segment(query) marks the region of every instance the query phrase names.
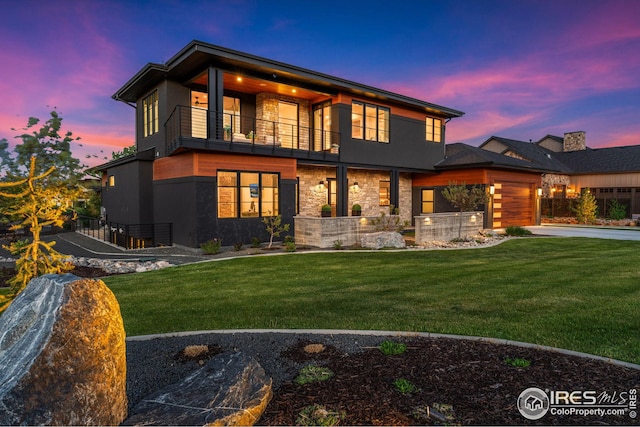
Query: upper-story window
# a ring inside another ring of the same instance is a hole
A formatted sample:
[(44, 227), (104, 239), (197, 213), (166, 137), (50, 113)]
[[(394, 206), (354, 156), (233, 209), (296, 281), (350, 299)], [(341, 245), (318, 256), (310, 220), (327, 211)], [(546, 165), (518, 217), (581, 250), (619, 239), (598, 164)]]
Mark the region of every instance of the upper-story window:
[(241, 118), (240, 99), (235, 97), (225, 96), (223, 98), (223, 107), (224, 111), (223, 118), (223, 123), (224, 129), (229, 131), (231, 133), (237, 133), (241, 132), (241, 124), (240, 122)]
[(427, 116), (426, 121), (426, 141), (441, 142), (442, 140), (441, 135), (442, 123), (441, 119), (432, 118)]
[(389, 108), (379, 106), (371, 104), (367, 104), (353, 100), (352, 105), (352, 138), (357, 139), (363, 139), (369, 141), (373, 141), (389, 143), (389, 126), (390, 112)]
[(145, 137), (149, 136), (158, 132), (158, 94), (156, 89), (151, 94), (144, 98), (142, 102), (143, 110), (143, 136)]

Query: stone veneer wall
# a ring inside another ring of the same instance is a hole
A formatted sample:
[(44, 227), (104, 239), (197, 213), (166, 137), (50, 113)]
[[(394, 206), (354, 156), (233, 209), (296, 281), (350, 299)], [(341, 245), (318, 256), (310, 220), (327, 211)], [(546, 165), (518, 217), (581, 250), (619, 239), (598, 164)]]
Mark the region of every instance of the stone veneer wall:
[(582, 150), (586, 150), (586, 132), (582, 131), (564, 133), (563, 151), (565, 152)]
[[(353, 204), (360, 204), (362, 208), (362, 216), (378, 216), (382, 213), (389, 214), (389, 206), (380, 206), (379, 181), (389, 181), (389, 173), (356, 169), (349, 169), (348, 174), (349, 183), (348, 210), (350, 215)], [(335, 178), (335, 169), (331, 168), (304, 166), (299, 166), (298, 171), (300, 195), (300, 216), (320, 216), (320, 207), (328, 201), (328, 187), (319, 185), (319, 181), (325, 181), (329, 178)], [(400, 217), (403, 222), (411, 220), (412, 200), (412, 182), (410, 174), (401, 174), (399, 183)], [(357, 181), (358, 187), (354, 187)]]
[(298, 245), (307, 245), (322, 248), (328, 248), (333, 247), (335, 243), (339, 241), (342, 246), (349, 246), (360, 244), (360, 239), (362, 234), (375, 231), (371, 221), (376, 217), (310, 217), (294, 216), (295, 241)]
[[(545, 174), (542, 178), (542, 198), (551, 198), (553, 197), (551, 189), (556, 185), (565, 185), (568, 190), (570, 183), (570, 176), (566, 175), (550, 174)], [(577, 197), (576, 192), (571, 193), (567, 192), (567, 198)]]
[[(416, 216), (415, 219), (415, 244), (419, 246), (431, 241), (449, 241), (458, 238), (460, 212), (453, 213), (438, 213)], [(466, 212), (462, 213), (463, 219), (461, 237), (474, 236), (483, 228), (483, 223), (484, 217), (483, 212), (478, 211), (474, 212)]]
[[(294, 146), (293, 148), (305, 150), (309, 150), (310, 126), (309, 100), (307, 100), (271, 93), (260, 93), (256, 95), (256, 116), (258, 119), (256, 125), (256, 133), (258, 140), (262, 141), (263, 136), (274, 137), (279, 135), (274, 135), (273, 122), (278, 122), (279, 117), (278, 110), (278, 101), (284, 101), (297, 104), (299, 113), (299, 127), (298, 132), (299, 142), (299, 146)], [(276, 124), (276, 132), (279, 131)], [(286, 148), (292, 148), (285, 145)]]

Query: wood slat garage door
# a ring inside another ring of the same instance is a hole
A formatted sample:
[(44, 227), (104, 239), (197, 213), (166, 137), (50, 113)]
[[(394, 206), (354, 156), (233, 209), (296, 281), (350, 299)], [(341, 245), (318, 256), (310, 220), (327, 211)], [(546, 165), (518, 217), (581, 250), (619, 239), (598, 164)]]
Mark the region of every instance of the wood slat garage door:
[(500, 228), (510, 226), (523, 226), (535, 224), (534, 195), (532, 186), (528, 183), (506, 182), (495, 183), (494, 206), (494, 228)]

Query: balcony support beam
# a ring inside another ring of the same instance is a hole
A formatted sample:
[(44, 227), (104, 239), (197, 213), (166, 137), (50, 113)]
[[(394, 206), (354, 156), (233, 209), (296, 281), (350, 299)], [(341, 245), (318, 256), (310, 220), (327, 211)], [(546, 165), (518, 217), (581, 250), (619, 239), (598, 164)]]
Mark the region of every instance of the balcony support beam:
[(223, 129), (222, 114), (213, 114), (210, 112), (222, 112), (223, 108), (224, 86), (223, 82), (224, 72), (221, 70), (214, 67), (209, 67), (208, 72), (208, 90), (209, 102), (208, 107), (209, 113), (208, 128), (208, 138), (220, 140), (224, 138), (223, 133)]

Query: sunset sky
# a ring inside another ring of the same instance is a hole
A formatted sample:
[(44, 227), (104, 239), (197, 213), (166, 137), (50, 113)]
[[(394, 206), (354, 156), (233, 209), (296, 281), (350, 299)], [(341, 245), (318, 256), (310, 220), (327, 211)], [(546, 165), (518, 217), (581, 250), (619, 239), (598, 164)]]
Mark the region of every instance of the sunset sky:
[(640, 0), (477, 0), (365, 1), (352, 0), (294, 1), (168, 1), (3, 1), (0, 25), (0, 137), (15, 142), (13, 128), (22, 128), (30, 115), (46, 120), (54, 106), (64, 119), (62, 129), (82, 138), (73, 148), (74, 155), (90, 165), (100, 164), (114, 152), (134, 143), (134, 109), (110, 97), (148, 62), (164, 63), (193, 39), (226, 47), (381, 88), (465, 112), (465, 116), (452, 120), (447, 126), (447, 143), (462, 142), (477, 146), (493, 135), (534, 142), (548, 134), (562, 136), (564, 132), (586, 131), (589, 148), (640, 144)]

